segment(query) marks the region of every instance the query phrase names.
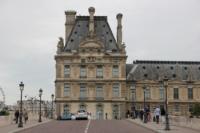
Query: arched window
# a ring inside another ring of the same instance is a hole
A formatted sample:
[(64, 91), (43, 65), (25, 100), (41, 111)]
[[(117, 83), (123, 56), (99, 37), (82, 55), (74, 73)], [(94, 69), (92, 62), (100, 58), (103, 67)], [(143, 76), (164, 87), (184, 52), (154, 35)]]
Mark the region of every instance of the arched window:
[(70, 110), (69, 105), (64, 105), (64, 107), (63, 114), (66, 115), (70, 113)]
[(113, 105), (113, 119), (118, 119), (119, 117), (119, 105)]
[(81, 109), (79, 110), (85, 110), (86, 112), (86, 105), (84, 104), (80, 104), (79, 108)]
[(103, 105), (102, 104), (98, 104), (96, 107), (96, 119), (104, 119), (104, 114)]

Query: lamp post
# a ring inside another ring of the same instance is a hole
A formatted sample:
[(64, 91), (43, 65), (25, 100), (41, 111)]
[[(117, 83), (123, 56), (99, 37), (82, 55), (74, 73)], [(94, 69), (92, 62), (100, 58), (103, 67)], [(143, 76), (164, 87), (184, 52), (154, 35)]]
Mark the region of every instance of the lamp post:
[(43, 90), (40, 88), (39, 91), (40, 102), (39, 111), (39, 121), (37, 122), (42, 122), (41, 115), (41, 99)]
[(51, 113), (51, 119), (53, 119), (53, 104), (54, 98), (54, 94), (51, 95), (52, 100), (52, 104)]
[(33, 113), (33, 97), (31, 97), (31, 102), (32, 108), (31, 106), (32, 110), (32, 115)]
[(134, 105), (135, 97), (135, 93), (136, 91), (135, 84), (132, 84), (130, 88), (131, 89), (132, 97), (132, 108), (131, 106), (132, 112), (132, 118), (135, 119), (135, 103)]
[(24, 89), (24, 85), (22, 81), (19, 85), (21, 94), (20, 103), (20, 114), (18, 127), (23, 127), (22, 116), (22, 93)]
[(145, 97), (146, 89), (146, 85), (143, 86), (143, 91), (144, 95), (143, 93), (144, 97), (144, 104), (143, 102), (144, 106), (144, 116), (143, 120), (144, 118), (143, 122), (146, 123), (147, 123), (147, 117), (146, 119), (147, 116), (146, 111), (145, 107), (146, 109), (146, 95)]
[(168, 83), (168, 79), (166, 76), (163, 81), (163, 84), (165, 88), (165, 106), (166, 110), (165, 117), (166, 121), (165, 130), (170, 130), (169, 120), (168, 115), (168, 96), (167, 91)]

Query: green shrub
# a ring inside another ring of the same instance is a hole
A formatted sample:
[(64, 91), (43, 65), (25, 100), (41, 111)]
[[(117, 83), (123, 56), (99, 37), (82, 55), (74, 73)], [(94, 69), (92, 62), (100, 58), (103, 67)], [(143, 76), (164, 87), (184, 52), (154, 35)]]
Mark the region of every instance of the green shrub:
[(9, 112), (5, 110), (1, 110), (3, 111), (0, 111), (0, 116), (8, 116), (9, 114)]

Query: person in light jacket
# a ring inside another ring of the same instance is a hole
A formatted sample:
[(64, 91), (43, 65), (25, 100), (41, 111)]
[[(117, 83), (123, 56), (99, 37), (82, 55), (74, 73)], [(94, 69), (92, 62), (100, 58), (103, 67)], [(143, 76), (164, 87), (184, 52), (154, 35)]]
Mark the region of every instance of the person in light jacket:
[(156, 123), (159, 124), (159, 120), (160, 112), (160, 108), (158, 107), (156, 107), (155, 111), (154, 109), (154, 114), (156, 119)]

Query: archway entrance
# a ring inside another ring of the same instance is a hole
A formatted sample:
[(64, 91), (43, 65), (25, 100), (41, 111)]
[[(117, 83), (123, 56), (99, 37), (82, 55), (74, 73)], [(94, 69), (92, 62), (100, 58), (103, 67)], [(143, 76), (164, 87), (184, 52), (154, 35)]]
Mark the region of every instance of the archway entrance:
[(113, 119), (119, 119), (119, 105), (113, 105)]
[(98, 104), (96, 107), (96, 119), (101, 120), (99, 119), (104, 119), (104, 114), (103, 105), (102, 104)]

